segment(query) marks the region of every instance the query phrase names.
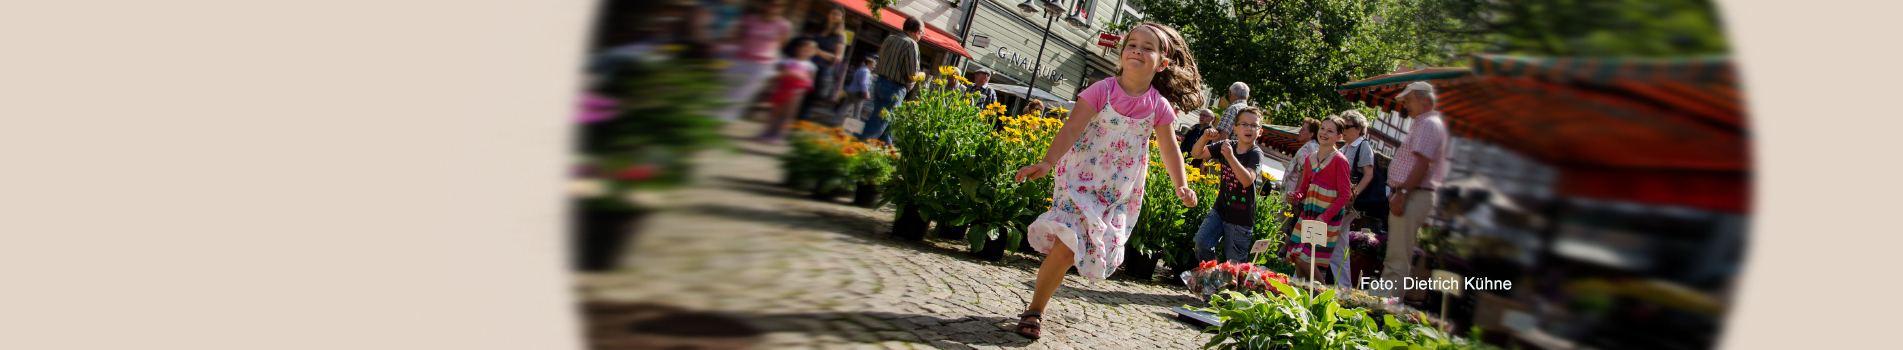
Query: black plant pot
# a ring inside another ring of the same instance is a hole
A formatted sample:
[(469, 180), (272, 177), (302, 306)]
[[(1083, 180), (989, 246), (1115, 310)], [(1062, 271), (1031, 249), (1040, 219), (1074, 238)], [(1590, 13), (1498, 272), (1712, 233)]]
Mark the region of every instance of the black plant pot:
[(1018, 250), (1020, 253), (1024, 253), (1036, 255), (1035, 248), (1032, 247), (1029, 240), (1028, 227), (1027, 227), (1024, 233), (1020, 235)]
[(791, 171), (783, 171), (783, 179), (781, 185), (790, 188), (799, 188), (798, 186), (802, 179), (793, 172)]
[(577, 271), (592, 272), (608, 271), (617, 267), (619, 261), (624, 255), (625, 248), (632, 239), (639, 234), (639, 221), (647, 214), (637, 211), (599, 210), (592, 209), (576, 209), (574, 215), (571, 230), (575, 262)]
[[(974, 257), (985, 260), (992, 261), (998, 261), (1002, 259), (1006, 250), (1008, 236), (1001, 233), (1000, 237), (996, 239), (986, 239), (983, 249), (971, 253)], [(968, 234), (975, 235), (984, 235), (987, 233), (975, 231), (969, 231)]]
[(1122, 268), (1128, 277), (1141, 281), (1149, 281), (1153, 279), (1156, 271), (1157, 263), (1155, 259), (1137, 252), (1126, 244), (1124, 250), (1124, 259)]
[(879, 185), (865, 184), (860, 184), (855, 188), (852, 205), (861, 207), (872, 208), (879, 200), (882, 193), (882, 189)]
[(915, 241), (922, 240), (925, 236), (928, 224), (919, 213), (917, 205), (908, 203), (901, 206), (900, 214), (894, 221), (891, 234), (895, 237)]
[(939, 238), (959, 240), (961, 242), (968, 238), (966, 234), (969, 229), (969, 225), (955, 226), (951, 226), (947, 223), (941, 221), (937, 223), (942, 227), (939, 230)]
[(825, 180), (815, 181), (811, 188), (810, 198), (822, 201), (832, 201), (846, 194), (847, 189), (843, 187), (830, 189), (825, 189)]
[[(1178, 261), (1165, 261), (1165, 264), (1170, 268), (1168, 278), (1164, 279), (1172, 285), (1182, 285), (1184, 283), (1180, 277), (1182, 273), (1189, 271), (1195, 268), (1200, 262), (1193, 258), (1193, 250), (1179, 253)], [(1190, 254), (1187, 258), (1181, 254)]]

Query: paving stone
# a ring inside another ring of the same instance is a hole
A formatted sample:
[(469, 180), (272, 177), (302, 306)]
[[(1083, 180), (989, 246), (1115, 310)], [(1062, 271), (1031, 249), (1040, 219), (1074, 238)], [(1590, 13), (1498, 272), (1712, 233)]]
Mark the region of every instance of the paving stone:
[[(745, 152), (712, 151), (694, 158), (698, 166), (689, 185), (672, 194), (670, 207), (647, 217), (641, 234), (632, 239), (621, 271), (575, 275), (575, 287), (581, 300), (656, 303), (730, 315), (769, 330), (762, 348), (934, 348), (943, 349), (1006, 348), (1045, 349), (1195, 349), (1210, 337), (1165, 315), (1168, 307), (1201, 303), (1179, 288), (1153, 284), (1106, 280), (1087, 285), (1080, 276), (1069, 275), (1046, 311), (1044, 338), (1033, 343), (997, 326), (1013, 322), (1029, 300), (1038, 258), (1014, 254), (997, 264), (969, 259), (962, 242), (932, 239), (921, 243), (896, 239), (887, 234), (896, 210), (890, 207), (875, 210), (804, 199), (804, 194), (773, 185), (781, 180), (777, 161), (769, 155), (784, 153), (786, 147), (736, 142)], [(726, 135), (743, 137), (759, 132), (759, 123), (738, 122), (724, 127)]]

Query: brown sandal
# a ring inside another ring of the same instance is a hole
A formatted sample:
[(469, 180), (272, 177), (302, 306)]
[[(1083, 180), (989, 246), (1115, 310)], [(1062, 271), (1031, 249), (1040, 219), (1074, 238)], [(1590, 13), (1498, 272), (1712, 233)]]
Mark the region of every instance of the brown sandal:
[(1035, 340), (1040, 338), (1041, 332), (1041, 314), (1037, 314), (1027, 313), (1018, 315), (1020, 321), (1017, 326), (1015, 333), (1022, 336)]

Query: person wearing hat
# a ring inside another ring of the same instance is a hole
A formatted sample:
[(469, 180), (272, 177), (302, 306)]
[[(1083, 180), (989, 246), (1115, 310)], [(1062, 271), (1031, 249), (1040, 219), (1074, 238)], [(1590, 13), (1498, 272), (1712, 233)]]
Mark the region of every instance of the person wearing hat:
[(982, 67), (978, 67), (973, 70), (968, 78), (973, 84), (965, 89), (965, 93), (978, 93), (979, 95), (974, 99), (974, 103), (981, 108), (997, 101), (997, 97), (994, 89), (987, 86), (991, 71)]
[(876, 65), (878, 56), (869, 54), (861, 58), (859, 67), (848, 76), (843, 86), (844, 96), (839, 105), (832, 124), (839, 125), (848, 117), (858, 119), (866, 109), (863, 102), (871, 99), (871, 88), (873, 76), (872, 71)]
[[(1395, 96), (1404, 117), (1415, 119), (1403, 141), (1396, 150), (1388, 170), (1387, 184), (1390, 188), (1389, 223), (1392, 229), (1388, 233), (1386, 254), (1381, 280), (1394, 282), (1398, 286), (1404, 277), (1410, 277), (1411, 255), (1416, 243), (1417, 234), (1437, 200), (1436, 190), (1448, 174), (1449, 136), (1440, 112), (1435, 110), (1437, 102), (1433, 86), (1425, 82), (1413, 82)], [(1387, 297), (1424, 296), (1423, 292), (1397, 288), (1377, 291)]]

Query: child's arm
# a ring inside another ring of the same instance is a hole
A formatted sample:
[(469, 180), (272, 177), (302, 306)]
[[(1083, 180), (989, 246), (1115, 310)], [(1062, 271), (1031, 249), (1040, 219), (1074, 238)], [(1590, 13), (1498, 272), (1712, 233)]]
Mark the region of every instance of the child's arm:
[(1021, 168), (1016, 176), (1016, 180), (1020, 182), (1045, 176), (1082, 136), (1089, 123), (1095, 118), (1098, 113), (1094, 106), (1086, 103), (1078, 103), (1066, 119), (1062, 127), (1056, 134), (1044, 157), (1039, 163)]
[[(1300, 176), (1294, 187), (1286, 195), (1290, 204), (1299, 204), (1305, 197), (1305, 193), (1309, 183), (1315, 175), (1309, 176)], [(1309, 157), (1303, 157), (1297, 162), (1297, 168), (1289, 170), (1293, 172), (1305, 171), (1310, 167), (1307, 163)]]
[(1215, 129), (1210, 129), (1206, 131), (1199, 137), (1191, 151), (1191, 156), (1197, 159), (1206, 160), (1212, 158), (1212, 155), (1207, 152), (1207, 143), (1222, 138), (1219, 133), (1213, 132)]
[[(1197, 207), (1197, 200), (1195, 192), (1188, 187), (1182, 158), (1174, 156), (1163, 156), (1163, 162), (1178, 195), (1186, 207)], [(1176, 144), (1177, 140), (1168, 123), (1167, 124), (1153, 126), (1153, 132), (1160, 144)]]
[(1234, 153), (1234, 143), (1223, 146), (1223, 154), (1228, 166), (1225, 170), (1233, 171), (1235, 176), (1238, 178), (1240, 183), (1245, 187), (1253, 186), (1255, 173), (1251, 169), (1244, 167)]

